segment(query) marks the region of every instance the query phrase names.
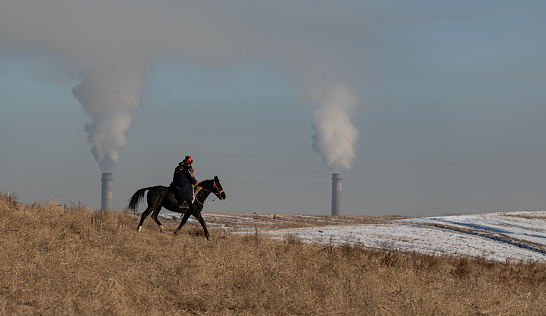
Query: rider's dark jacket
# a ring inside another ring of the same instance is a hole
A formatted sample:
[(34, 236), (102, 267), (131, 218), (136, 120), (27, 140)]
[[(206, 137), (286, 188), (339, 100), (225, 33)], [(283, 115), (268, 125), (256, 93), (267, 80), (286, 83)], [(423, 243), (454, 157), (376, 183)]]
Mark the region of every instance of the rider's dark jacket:
[(181, 162), (176, 168), (174, 172), (172, 184), (171, 182), (170, 186), (170, 190), (179, 200), (182, 199), (189, 200), (190, 204), (193, 199), (193, 185), (197, 184), (197, 180), (193, 177), (193, 168), (188, 164)]

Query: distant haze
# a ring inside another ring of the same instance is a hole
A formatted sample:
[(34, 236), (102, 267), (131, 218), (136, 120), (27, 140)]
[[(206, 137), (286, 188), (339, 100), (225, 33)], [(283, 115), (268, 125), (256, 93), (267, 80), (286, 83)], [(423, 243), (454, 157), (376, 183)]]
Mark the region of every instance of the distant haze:
[(219, 176), (228, 199), (210, 204), (208, 209), (221, 211), (330, 214), (331, 172), (343, 172), (343, 215), (374, 215), (397, 214), (411, 216), (546, 209), (546, 93), (546, 36), (546, 2), (530, 0), (390, 1), (364, 0), (318, 1), (74, 0), (2, 0), (0, 7), (0, 192), (14, 192), (26, 202), (54, 199), (62, 204), (79, 203), (96, 208), (100, 206), (100, 172), (113, 172), (113, 206), (123, 208), (132, 194), (142, 187), (170, 183), (175, 166), (187, 155), (192, 155), (198, 181)]
[[(336, 86), (340, 71), (336, 65), (346, 63), (345, 56), (338, 55), (335, 49), (304, 27), (293, 33), (292, 27), (322, 23), (319, 19), (331, 15), (327, 10), (302, 22), (301, 17), (293, 14), (300, 10), (307, 10), (306, 7), (294, 7), (295, 12), (287, 12), (277, 2), (260, 9), (252, 1), (218, 2), (212, 7), (202, 2), (140, 1), (121, 1), (61, 0), (53, 1), (31, 0), (10, 0), (2, 4), (0, 45), (22, 52), (47, 52), (59, 58), (68, 57), (72, 69), (80, 73), (80, 84), (73, 89), (73, 94), (93, 120), (85, 128), (92, 151), (103, 172), (111, 172), (119, 160), (119, 150), (128, 144), (126, 134), (131, 125), (132, 112), (141, 105), (141, 97), (145, 79), (145, 71), (154, 60), (163, 57), (190, 59), (207, 66), (218, 67), (255, 60), (280, 62), (297, 81), (315, 91), (310, 97), (318, 106), (313, 116), (317, 133), (313, 136), (315, 150), (323, 156), (324, 163), (333, 170), (349, 168), (355, 155), (353, 147), (357, 132), (349, 120), (349, 114), (357, 102), (346, 88)], [(255, 29), (254, 18), (268, 12), (262, 27)], [(248, 12), (251, 18), (241, 19), (241, 9)], [(312, 85), (316, 78), (327, 85)], [(316, 72), (326, 64), (330, 69)], [(287, 68), (297, 64), (299, 68)]]

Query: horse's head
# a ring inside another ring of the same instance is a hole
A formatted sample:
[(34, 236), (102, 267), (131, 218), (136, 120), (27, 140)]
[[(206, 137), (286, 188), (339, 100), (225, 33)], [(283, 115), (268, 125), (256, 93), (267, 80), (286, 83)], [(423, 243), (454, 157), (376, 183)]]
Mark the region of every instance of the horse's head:
[(212, 180), (208, 180), (204, 181), (203, 182), (199, 184), (207, 191), (214, 194), (221, 200), (222, 200), (226, 199), (226, 195), (219, 180), (217, 176)]
[(212, 182), (212, 187), (211, 192), (215, 194), (220, 200), (222, 200), (226, 199), (226, 195), (219, 180), (217, 176), (216, 175)]

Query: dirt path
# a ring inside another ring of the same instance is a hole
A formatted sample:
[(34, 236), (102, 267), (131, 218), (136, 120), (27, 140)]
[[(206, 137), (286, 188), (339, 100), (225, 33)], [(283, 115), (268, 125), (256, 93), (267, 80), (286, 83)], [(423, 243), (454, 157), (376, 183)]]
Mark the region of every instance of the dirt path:
[[(346, 225), (373, 224), (388, 223), (394, 220), (406, 219), (410, 217), (396, 216), (339, 216), (317, 215), (279, 214), (249, 213), (234, 213), (212, 212), (203, 212), (202, 214), (208, 226), (212, 228), (218, 228), (228, 230), (235, 230), (242, 231), (260, 229), (273, 229), (294, 228), (323, 226)], [(174, 213), (163, 213), (164, 217), (172, 220), (179, 221), (180, 217)], [(195, 223), (195, 219), (191, 218)]]

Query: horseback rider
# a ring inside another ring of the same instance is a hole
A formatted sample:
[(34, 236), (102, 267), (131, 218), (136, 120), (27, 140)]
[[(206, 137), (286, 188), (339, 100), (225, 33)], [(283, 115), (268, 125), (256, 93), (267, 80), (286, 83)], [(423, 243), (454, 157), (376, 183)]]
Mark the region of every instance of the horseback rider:
[[(185, 158), (175, 169), (172, 182), (170, 185), (170, 190), (175, 196), (178, 200), (178, 208), (184, 208), (188, 206), (193, 202), (195, 194), (199, 191), (200, 187), (197, 185), (198, 181), (193, 177), (194, 170), (192, 166), (193, 161), (190, 155), (185, 157)], [(196, 192), (194, 192), (194, 185), (195, 189)]]

